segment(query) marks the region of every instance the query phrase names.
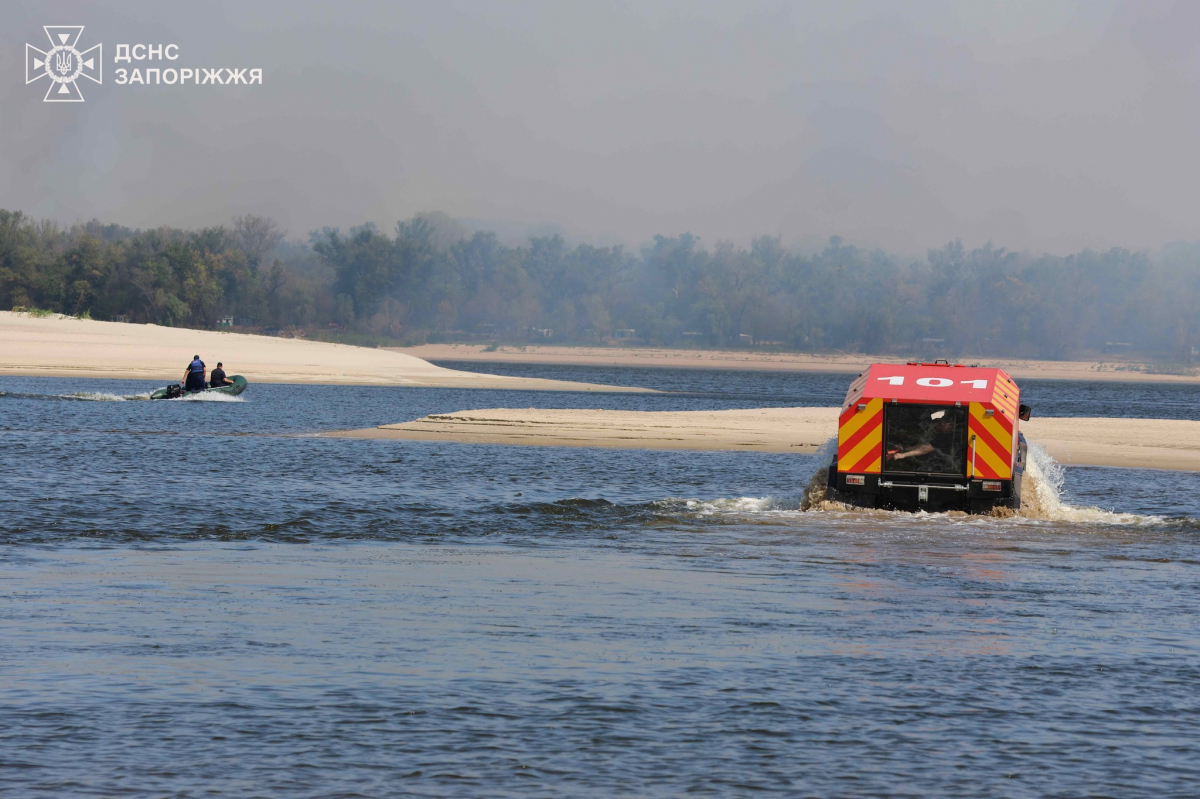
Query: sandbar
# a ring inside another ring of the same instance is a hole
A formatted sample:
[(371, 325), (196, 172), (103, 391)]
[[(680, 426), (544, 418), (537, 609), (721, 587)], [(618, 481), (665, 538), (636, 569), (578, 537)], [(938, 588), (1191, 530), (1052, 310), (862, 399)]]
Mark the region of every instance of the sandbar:
[[(480, 344), (429, 344), (393, 350), (428, 360), (592, 366), (806, 372), (858, 373), (873, 363), (900, 363), (910, 359), (895, 355), (822, 354), (787, 353), (741, 350), (700, 350), (645, 347), (585, 347), (542, 345), (492, 347)], [(1062, 361), (964, 356), (956, 362), (1001, 368), (1015, 378), (1036, 379), (1134, 382), (1169, 382), (1200, 383), (1200, 375), (1164, 374), (1142, 371), (1143, 364), (1120, 361)]]
[(782, 408), (709, 411), (617, 411), (609, 410), (492, 408), (433, 415), (405, 423), (326, 434), (339, 437), (450, 441), (473, 443), (681, 450), (737, 450), (767, 452), (815, 452), (836, 430), (837, 408)]
[[(637, 411), (491, 408), (433, 415), (409, 422), (361, 430), (341, 431), (325, 434), (335, 437), (516, 445), (691, 450), (813, 453), (836, 434), (836, 407), (740, 409), (715, 411)], [(1200, 471), (1200, 421), (1100, 418), (1040, 418), (1022, 424), (1027, 440), (1043, 448), (1062, 464)]]
[(649, 391), (645, 389), (574, 382), (489, 375), (438, 367), (418, 357), (395, 351), (298, 339), (81, 319), (60, 316), (34, 317), (24, 313), (0, 312), (0, 375), (143, 379), (161, 381), (178, 381), (192, 356), (199, 353), (211, 369), (220, 360), (229, 374), (242, 374), (252, 383), (342, 384), (501, 389), (586, 391)]

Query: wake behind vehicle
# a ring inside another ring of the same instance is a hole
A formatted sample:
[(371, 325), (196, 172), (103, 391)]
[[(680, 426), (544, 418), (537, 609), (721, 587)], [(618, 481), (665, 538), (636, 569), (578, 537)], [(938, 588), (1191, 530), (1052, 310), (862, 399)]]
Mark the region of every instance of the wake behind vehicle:
[(218, 387), (209, 387), (197, 392), (188, 392), (178, 384), (172, 384), (153, 392), (150, 396), (151, 400), (164, 399), (172, 399), (191, 394), (224, 394), (232, 396), (240, 395), (246, 389), (248, 384), (245, 378), (240, 375), (234, 375), (229, 378), (232, 384)]
[(1020, 404), (1020, 390), (1004, 370), (938, 363), (874, 364), (852, 382), (839, 416), (838, 452), (828, 471), (828, 497), (851, 505), (899, 510), (990, 512), (995, 508), (1019, 509), (1027, 452), (1025, 438), (1019, 431), (1019, 421), (1029, 419), (1030, 409)]

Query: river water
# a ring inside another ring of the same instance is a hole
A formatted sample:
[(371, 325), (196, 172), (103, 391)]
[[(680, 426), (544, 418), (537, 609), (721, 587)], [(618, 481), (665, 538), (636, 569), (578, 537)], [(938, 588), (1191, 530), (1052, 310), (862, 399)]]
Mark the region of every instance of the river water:
[[(487, 365), (493, 371), (664, 388), (680, 394), (639, 395), (255, 385), (238, 401), (135, 401), (154, 386), (138, 381), (0, 378), (0, 795), (262, 796), (783, 794), (805, 796), (1189, 796), (1200, 778), (1198, 607), (1200, 603), (1200, 474), (1040, 465), (1062, 504), (1044, 519), (799, 511), (800, 495), (818, 460), (804, 455), (528, 448), (316, 438), (311, 434), (476, 407), (596, 407), (665, 410), (839, 403), (848, 376)], [(1025, 398), (1043, 415), (1129, 415), (1195, 419), (1200, 392), (1192, 386), (1024, 383)]]

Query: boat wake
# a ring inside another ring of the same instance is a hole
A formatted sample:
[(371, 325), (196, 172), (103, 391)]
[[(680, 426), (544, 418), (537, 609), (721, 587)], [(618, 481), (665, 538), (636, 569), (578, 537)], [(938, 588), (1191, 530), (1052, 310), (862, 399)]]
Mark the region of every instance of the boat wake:
[(1022, 506), (1018, 514), (1024, 518), (1039, 520), (1122, 525), (1154, 524), (1166, 522), (1163, 516), (1119, 513), (1094, 507), (1079, 507), (1070, 505), (1062, 501), (1065, 469), (1039, 445), (1028, 442), (1028, 465), (1022, 489)]
[(116, 402), (150, 400), (149, 392), (130, 395), (122, 395), (104, 392), (78, 392), (66, 394), (37, 394), (14, 392), (0, 392), (0, 398), (58, 401), (107, 402)]
[[(151, 400), (150, 392), (125, 395), (103, 392), (78, 392), (66, 394), (37, 394), (10, 392), (0, 392), (0, 398), (54, 401), (83, 402), (111, 402), (144, 401)], [(224, 393), (204, 392), (205, 393), (187, 394), (164, 402), (246, 402), (243, 396), (232, 396)]]
[(743, 497), (728, 499), (704, 500), (688, 499), (684, 501), (684, 509), (689, 513), (702, 517), (714, 516), (724, 514), (776, 514), (793, 513), (799, 510), (799, 498), (794, 496), (790, 497), (766, 496), (768, 497)]
[(150, 396), (149, 392), (130, 395), (120, 395), (101, 392), (81, 392), (77, 393), (64, 395), (55, 395), (60, 399), (83, 401), (113, 402), (149, 400)]

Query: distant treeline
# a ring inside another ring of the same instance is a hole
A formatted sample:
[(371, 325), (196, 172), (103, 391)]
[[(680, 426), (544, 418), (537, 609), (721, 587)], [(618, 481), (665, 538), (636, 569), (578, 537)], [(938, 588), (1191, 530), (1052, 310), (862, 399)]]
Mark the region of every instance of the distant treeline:
[(966, 251), (957, 241), (914, 261), (845, 244), (838, 236), (814, 256), (789, 252), (777, 238), (762, 236), (745, 249), (721, 242), (707, 248), (693, 235), (659, 236), (635, 254), (619, 247), (570, 245), (558, 236), (535, 238), (520, 246), (504, 245), (493, 232), (468, 233), (444, 215), (427, 214), (397, 224), (392, 236), (371, 225), (312, 233), (310, 245), (286, 242), (272, 221), (252, 216), (237, 218), (227, 228), (135, 230), (94, 222), (64, 228), (0, 209), (0, 308), (41, 308), (67, 314), (210, 329), (229, 316), (240, 326), (364, 342), (486, 341), (585, 344), (620, 341), (669, 346), (754, 346), (813, 352), (846, 351), (900, 355), (1077, 357), (1116, 353), (1190, 364), (1200, 343), (1200, 248), (1178, 247), (1154, 256), (1120, 249), (1060, 256), (1027, 256), (991, 246)]

